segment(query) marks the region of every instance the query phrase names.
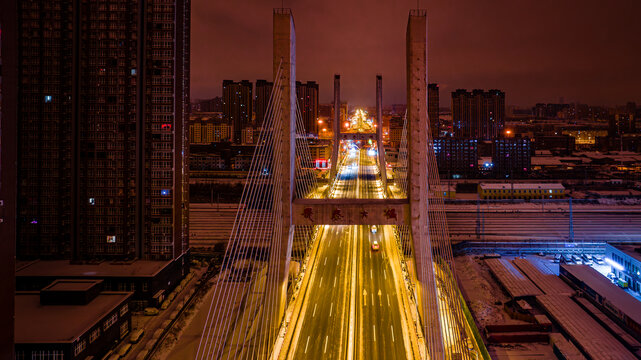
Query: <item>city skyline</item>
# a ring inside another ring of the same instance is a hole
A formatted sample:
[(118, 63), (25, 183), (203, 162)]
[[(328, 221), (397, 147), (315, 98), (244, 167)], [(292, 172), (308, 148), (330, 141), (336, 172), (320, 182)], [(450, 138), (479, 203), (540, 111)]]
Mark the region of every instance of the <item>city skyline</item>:
[[(641, 48), (633, 45), (635, 36), (641, 33), (641, 23), (634, 21), (634, 14), (641, 11), (641, 3), (610, 4), (603, 10), (596, 1), (582, 2), (572, 1), (559, 4), (528, 2), (524, 4), (505, 2), (487, 8), (477, 2), (459, 1), (445, 4), (421, 1), (420, 6), (428, 9), (428, 57), (430, 64), (428, 81), (439, 83), (441, 94), (441, 106), (450, 106), (449, 93), (459, 88), (498, 88), (506, 92), (506, 105), (530, 106), (540, 102), (557, 103), (561, 97), (567, 102), (577, 102), (595, 105), (622, 105), (629, 101), (641, 102), (641, 92), (636, 85), (641, 77), (641, 68), (634, 64), (641, 56)], [(314, 80), (319, 83), (321, 103), (330, 103), (332, 95), (331, 89), (334, 73), (341, 73), (343, 81), (343, 98), (351, 104), (372, 105), (376, 102), (373, 89), (375, 75), (380, 72), (386, 79), (384, 105), (402, 103), (405, 95), (402, 57), (386, 56), (403, 51), (404, 24), (407, 8), (417, 6), (414, 1), (372, 5), (358, 1), (337, 2), (333, 1), (319, 3), (301, 2), (283, 4), (297, 12), (298, 58), (301, 63), (297, 76), (299, 80)], [(221, 96), (220, 82), (224, 79), (271, 79), (269, 33), (272, 21), (266, 16), (277, 3), (250, 1), (244, 3), (222, 2), (194, 2), (192, 20), (192, 99)], [(361, 85), (372, 83), (371, 90)], [(244, 11), (251, 5), (252, 12)]]

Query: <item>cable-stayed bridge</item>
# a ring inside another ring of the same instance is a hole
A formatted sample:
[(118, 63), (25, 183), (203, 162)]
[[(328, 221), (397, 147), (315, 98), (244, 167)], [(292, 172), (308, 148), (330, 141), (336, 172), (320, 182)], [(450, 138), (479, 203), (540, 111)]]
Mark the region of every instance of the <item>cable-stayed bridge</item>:
[[(323, 185), (317, 184), (295, 94), (296, 65), (294, 21), (290, 9), (275, 9), (273, 16), (273, 90), (220, 273), (217, 279), (196, 355), (197, 359), (481, 359), (486, 353), (471, 319), (465, 316), (465, 305), (458, 291), (442, 198), (437, 190), (439, 180), (427, 118), (427, 17), (424, 10), (410, 10), (407, 32), (407, 111), (399, 156), (399, 165), (393, 174), (388, 174), (382, 144), (382, 76), (376, 76), (376, 124), (368, 122), (363, 112), (356, 113), (350, 131), (342, 131), (340, 121), (340, 76), (335, 77), (334, 141), (329, 182)], [(388, 175), (394, 178), (395, 186), (387, 186)]]

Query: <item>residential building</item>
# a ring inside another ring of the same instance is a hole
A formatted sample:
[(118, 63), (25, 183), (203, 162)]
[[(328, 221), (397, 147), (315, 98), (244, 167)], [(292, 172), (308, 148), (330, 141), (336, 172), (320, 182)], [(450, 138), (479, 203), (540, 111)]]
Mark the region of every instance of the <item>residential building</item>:
[(232, 131), (232, 127), (223, 120), (222, 113), (192, 113), (190, 116), (189, 131), (189, 144), (194, 145), (204, 145), (219, 142), (227, 142), (231, 141)]
[(204, 100), (198, 100), (192, 104), (192, 112), (215, 112), (222, 113), (223, 105), (223, 101), (222, 97), (215, 97), (215, 98)]
[(223, 120), (232, 126), (233, 130), (232, 142), (236, 144), (240, 144), (242, 140), (242, 129), (252, 124), (252, 106), (253, 102), (252, 91), (252, 83), (246, 80), (235, 82), (231, 80), (223, 80)]
[(0, 311), (0, 358), (13, 359), (14, 337), (15, 279), (13, 275), (15, 271), (16, 222), (17, 195), (17, 110), (19, 98), (17, 93), (18, 75), (18, 54), (16, 50), (18, 46), (18, 29), (17, 8), (20, 2), (14, 1), (2, 2), (0, 14), (0, 232), (1, 236), (0, 247)]
[(273, 82), (271, 82), (264, 80), (257, 80), (256, 83), (254, 106), (255, 112), (255, 125), (259, 127), (262, 126), (262, 123), (267, 113), (270, 98), (273, 86)]
[(189, 109), (189, 66), (190, 2), (186, 0), (169, 0), (142, 8), (139, 1), (129, 0), (114, 2), (63, 2), (36, 0), (18, 2), (19, 45), (13, 49), (18, 55), (19, 97), (18, 122), (18, 257), (72, 259), (77, 261), (95, 259), (143, 259), (169, 261), (182, 257), (188, 250), (187, 114)]
[(505, 93), (499, 90), (490, 90), (486, 92), (477, 89), (469, 92), (463, 89), (459, 89), (452, 93), (452, 108), (453, 128), (454, 136), (461, 138), (470, 138), (492, 140), (501, 136), (503, 129), (505, 118)]
[(500, 178), (517, 178), (527, 176), (531, 170), (531, 162), (532, 152), (531, 143), (529, 138), (520, 138), (510, 138), (494, 139), (492, 146), (492, 161), (495, 175)]
[(458, 138), (445, 137), (433, 139), (434, 151), (440, 175), (447, 178), (472, 178), (476, 176), (477, 172), (478, 150), (478, 140), (474, 139), (464, 139)]
[(319, 91), (318, 84), (314, 81), (308, 81), (304, 83), (297, 81), (296, 83), (296, 87), (298, 102), (304, 128), (306, 133), (310, 133), (315, 135), (319, 135), (318, 117), (319, 119), (319, 103), (318, 99), (319, 95)]
[(439, 88), (437, 83), (428, 84), (428, 116), (430, 125), (431, 135), (433, 139), (440, 137), (440, 130), (439, 109), (440, 105), (439, 96)]

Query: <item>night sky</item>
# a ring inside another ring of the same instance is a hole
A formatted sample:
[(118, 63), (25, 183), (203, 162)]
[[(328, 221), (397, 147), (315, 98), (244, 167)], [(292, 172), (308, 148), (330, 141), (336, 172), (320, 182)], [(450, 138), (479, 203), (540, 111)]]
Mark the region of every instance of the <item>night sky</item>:
[[(641, 0), (461, 0), (431, 1), (421, 0), (420, 7), (428, 9), (428, 81), (441, 84), (441, 106), (450, 106), (450, 92), (457, 88), (497, 88), (506, 91), (506, 104), (527, 106), (540, 102), (576, 101), (596, 105), (621, 105), (631, 100), (641, 104)], [(416, 0), (284, 0), (285, 7), (292, 7), (297, 33), (297, 78), (302, 81), (313, 80), (320, 82), (320, 102), (331, 102), (333, 73), (341, 73), (342, 97), (354, 105), (369, 105), (375, 103), (375, 74), (383, 74), (384, 104), (405, 103), (405, 33), (409, 8), (416, 7)], [(242, 80), (271, 79), (272, 33), (272, 7), (280, 7), (281, 1), (251, 0), (192, 0), (191, 87), (192, 99), (221, 96), (223, 79)]]

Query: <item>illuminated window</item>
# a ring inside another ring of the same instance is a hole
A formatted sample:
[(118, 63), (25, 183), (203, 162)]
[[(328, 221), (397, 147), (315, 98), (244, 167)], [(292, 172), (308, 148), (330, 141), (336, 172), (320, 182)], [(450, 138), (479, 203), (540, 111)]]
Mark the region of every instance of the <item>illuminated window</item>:
[(107, 243), (115, 243), (116, 241), (116, 236), (114, 235), (107, 235)]
[(170, 190), (168, 189), (162, 189), (161, 191), (161, 195), (164, 196), (169, 196), (170, 194)]
[(46, 95), (44, 98), (45, 103), (51, 103), (52, 101), (52, 96), (50, 95)]
[(91, 205), (95, 205), (95, 198), (91, 197), (90, 199), (89, 197), (89, 204)]

